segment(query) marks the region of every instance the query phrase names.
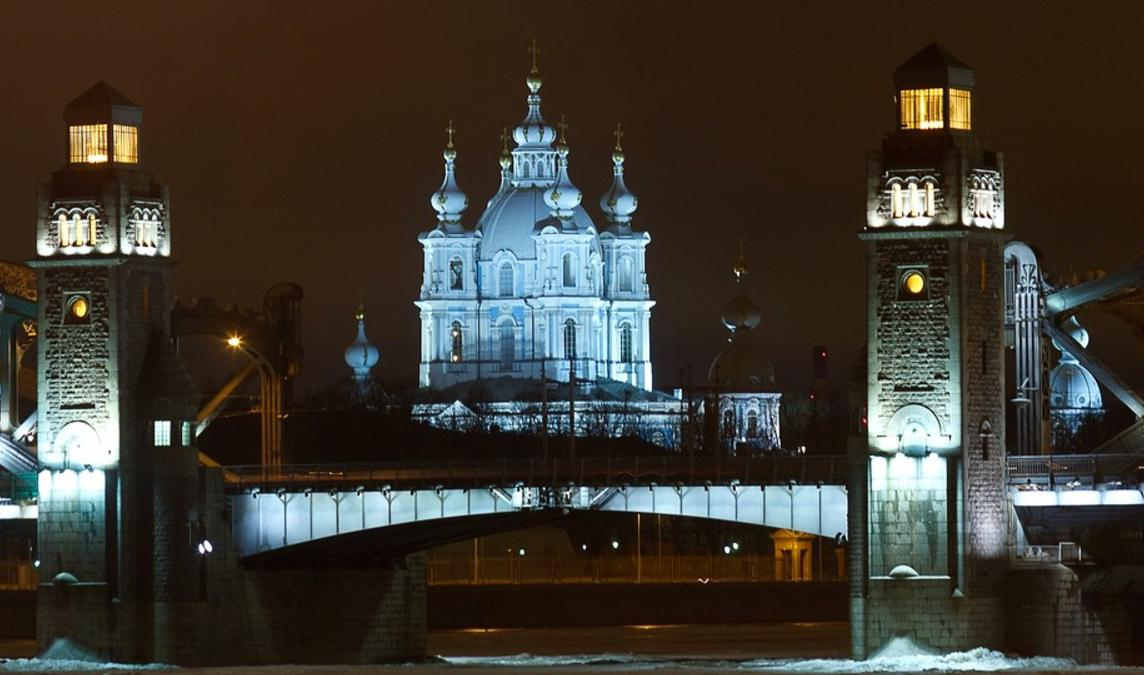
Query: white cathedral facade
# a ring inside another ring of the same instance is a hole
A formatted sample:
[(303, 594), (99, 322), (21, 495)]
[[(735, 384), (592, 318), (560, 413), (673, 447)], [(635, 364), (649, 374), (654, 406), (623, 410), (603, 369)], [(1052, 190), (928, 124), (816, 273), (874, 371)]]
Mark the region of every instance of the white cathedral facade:
[(421, 323), (420, 386), (440, 390), (462, 382), (503, 377), (568, 381), (571, 372), (579, 381), (614, 380), (651, 392), (650, 313), (653, 306), (646, 275), (645, 256), (650, 234), (632, 229), (631, 221), (638, 201), (624, 183), (624, 156), (617, 127), (612, 186), (600, 200), (602, 228), (581, 204), (582, 195), (569, 178), (569, 150), (561, 123), (561, 135), (542, 118), (540, 90), (542, 82), (534, 61), (527, 83), (527, 113), (512, 135), (516, 147), (509, 152), (506, 141), (500, 160), (501, 184), (473, 226), (466, 226), (462, 217), (469, 200), (457, 183), (451, 123), (441, 186), (430, 198), (438, 220), (436, 227), (418, 236), (424, 253), (423, 278), (417, 302)]

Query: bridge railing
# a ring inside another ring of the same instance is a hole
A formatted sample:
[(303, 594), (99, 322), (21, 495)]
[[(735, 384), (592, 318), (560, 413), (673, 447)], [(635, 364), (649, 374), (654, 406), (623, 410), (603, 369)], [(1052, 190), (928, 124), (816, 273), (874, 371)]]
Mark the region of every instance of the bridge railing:
[(1007, 457), (1007, 473), (1009, 484), (1016, 486), (1033, 486), (1041, 488), (1093, 486), (1118, 482), (1128, 485), (1138, 485), (1144, 482), (1144, 456), (1123, 454), (1088, 454), (1084, 455), (1035, 455), (1025, 456), (1011, 455)]
[(844, 484), (848, 473), (846, 456), (813, 456), (800, 455), (738, 458), (684, 457), (660, 458), (568, 458), (482, 459), (402, 462), (379, 464), (320, 464), (288, 465), (277, 468), (254, 465), (223, 467), (229, 489), (236, 491), (259, 489), (379, 489), (387, 486), (392, 489), (429, 488), (484, 488), (489, 486), (536, 485), (618, 486), (622, 485), (729, 484), (735, 480), (744, 485), (811, 484)]

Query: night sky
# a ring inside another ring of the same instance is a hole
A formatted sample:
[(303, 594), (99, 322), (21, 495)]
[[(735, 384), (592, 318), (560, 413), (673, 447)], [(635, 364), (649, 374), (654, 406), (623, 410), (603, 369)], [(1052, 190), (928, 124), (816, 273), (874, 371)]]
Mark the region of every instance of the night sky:
[[(1122, 267), (1141, 258), (1140, 194), (1144, 185), (1144, 2), (929, 3), (653, 2), (323, 2), (7, 2), (0, 11), (0, 79), (6, 99), (0, 123), (7, 132), (0, 167), (0, 205), (5, 236), (1, 258), (21, 261), (34, 255), (36, 187), (64, 162), (63, 106), (100, 79), (106, 80), (144, 108), (143, 154), (146, 166), (170, 186), (177, 293), (257, 306), (272, 283), (290, 280), (304, 286), (304, 390), (322, 387), (347, 373), (340, 353), (353, 337), (352, 313), (360, 290), (366, 294), (368, 334), (381, 351), (380, 375), (394, 386), (415, 383), (418, 355), (417, 297), (423, 258), (416, 234), (436, 225), (428, 198), (441, 181), (444, 126), (455, 119), (460, 185), (471, 197), (464, 223), (471, 228), (498, 182), (499, 132), (524, 117), (529, 39), (540, 42), (544, 116), (551, 123), (568, 116), (571, 173), (594, 220), (604, 222), (595, 203), (610, 183), (612, 128), (623, 121), (628, 185), (641, 199), (634, 223), (652, 234), (648, 257), (656, 386), (670, 390), (689, 363), (699, 379), (727, 336), (718, 315), (735, 288), (731, 268), (739, 235), (746, 239), (751, 291), (765, 318), (755, 337), (775, 364), (780, 386), (800, 388), (809, 380), (811, 344), (831, 345), (833, 375), (849, 371), (864, 338), (863, 251), (853, 234), (864, 225), (864, 160), (894, 124), (891, 78), (895, 66), (934, 40), (976, 69), (975, 128), (993, 149), (1006, 153), (1006, 228), (1041, 249), (1049, 272)], [(1112, 319), (1083, 315), (1096, 353), (1137, 380), (1141, 368), (1127, 329)]]

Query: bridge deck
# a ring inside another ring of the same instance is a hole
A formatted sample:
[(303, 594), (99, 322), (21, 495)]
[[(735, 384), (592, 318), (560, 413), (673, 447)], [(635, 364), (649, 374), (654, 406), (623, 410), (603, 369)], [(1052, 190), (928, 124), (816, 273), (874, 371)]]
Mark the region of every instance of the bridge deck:
[(255, 465), (225, 467), (225, 475), (231, 492), (247, 492), (255, 488), (265, 491), (278, 488), (297, 489), (366, 488), (467, 488), (508, 487), (519, 484), (557, 486), (571, 484), (581, 486), (664, 485), (741, 484), (745, 485), (816, 484), (846, 484), (848, 462), (846, 456), (814, 456), (797, 455), (735, 458), (702, 457), (632, 458), (469, 459), (465, 460), (394, 463), (371, 465), (335, 464), (285, 466), (277, 469)]

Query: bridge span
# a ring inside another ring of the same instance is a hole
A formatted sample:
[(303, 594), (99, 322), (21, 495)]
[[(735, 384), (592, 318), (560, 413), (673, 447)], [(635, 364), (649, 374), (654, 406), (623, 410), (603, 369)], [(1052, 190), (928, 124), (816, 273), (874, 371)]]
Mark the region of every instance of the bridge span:
[[(826, 537), (837, 537), (847, 533), (847, 458), (843, 456), (801, 456), (669, 458), (493, 459), (369, 465), (299, 465), (282, 467), (242, 466), (225, 468), (233, 531), (240, 554), (252, 564), (273, 564), (299, 558), (335, 561), (382, 558), (474, 536), (550, 522), (574, 513), (583, 518), (613, 512), (686, 516), (793, 530)], [(1007, 457), (1004, 477), (1019, 517), (1027, 525), (1080, 525), (1144, 517), (1144, 458), (1138, 455), (1050, 455)]]

